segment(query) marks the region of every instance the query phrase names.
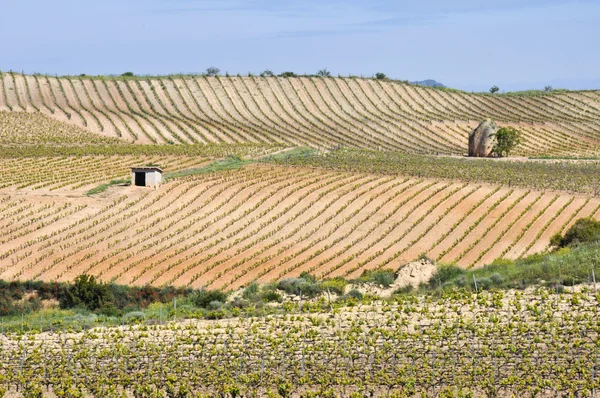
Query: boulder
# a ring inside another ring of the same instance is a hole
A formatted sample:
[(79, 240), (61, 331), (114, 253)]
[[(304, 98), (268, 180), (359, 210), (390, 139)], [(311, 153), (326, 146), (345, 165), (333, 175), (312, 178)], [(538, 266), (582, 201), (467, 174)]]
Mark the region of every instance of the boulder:
[(468, 153), (469, 157), (487, 157), (491, 156), (493, 147), (496, 142), (496, 134), (499, 129), (495, 122), (488, 118), (484, 121), (474, 130), (469, 134), (469, 148)]

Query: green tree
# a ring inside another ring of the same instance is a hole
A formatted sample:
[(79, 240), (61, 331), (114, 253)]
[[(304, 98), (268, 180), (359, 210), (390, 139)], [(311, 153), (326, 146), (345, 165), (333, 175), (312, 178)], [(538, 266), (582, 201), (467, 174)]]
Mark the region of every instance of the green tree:
[(283, 77), (295, 77), (297, 76), (294, 72), (288, 71), (284, 71), (278, 76)]
[(500, 90), (498, 86), (495, 85), (491, 87), (489, 91), (493, 94), (498, 92)]
[(97, 282), (94, 276), (83, 275), (79, 275), (71, 286), (66, 287), (59, 299), (61, 308), (85, 307), (90, 310), (93, 311), (100, 308), (111, 301), (111, 295), (107, 285)]
[(206, 74), (209, 76), (216, 76), (220, 73), (220, 69), (216, 67), (212, 66), (206, 69)]
[(521, 133), (517, 130), (511, 127), (503, 127), (497, 131), (496, 136), (496, 143), (491, 151), (500, 157), (508, 156), (511, 151), (517, 146), (521, 143)]
[(272, 70), (267, 69), (261, 73), (260, 76), (263, 77), (272, 77), (276, 75), (271, 71)]
[(566, 233), (563, 238), (559, 233), (553, 236), (550, 241), (550, 245), (559, 248), (572, 246), (576, 246), (583, 243), (591, 243), (600, 241), (600, 222), (589, 217), (587, 218), (578, 219)]
[(384, 80), (388, 78), (387, 77), (385, 73), (379, 72), (375, 74), (376, 79), (380, 80)]
[(331, 77), (331, 73), (325, 68), (318, 71), (317, 74), (320, 77)]

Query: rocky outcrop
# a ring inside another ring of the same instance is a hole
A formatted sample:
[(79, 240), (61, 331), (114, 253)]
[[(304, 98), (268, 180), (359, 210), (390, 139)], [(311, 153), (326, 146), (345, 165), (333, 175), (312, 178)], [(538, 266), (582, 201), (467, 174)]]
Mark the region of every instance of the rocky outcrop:
[(487, 157), (491, 156), (493, 147), (496, 141), (496, 134), (499, 129), (495, 122), (488, 118), (484, 121), (474, 130), (469, 134), (469, 148), (468, 153), (469, 157)]

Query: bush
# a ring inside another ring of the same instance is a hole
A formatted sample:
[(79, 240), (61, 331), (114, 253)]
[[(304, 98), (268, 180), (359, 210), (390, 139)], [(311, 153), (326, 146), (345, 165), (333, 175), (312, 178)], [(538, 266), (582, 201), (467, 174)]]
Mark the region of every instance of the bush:
[(267, 69), (268, 70), (263, 71), (260, 75), (262, 77), (272, 77), (276, 75), (272, 72), (272, 71)]
[(391, 270), (383, 270), (372, 273), (370, 278), (372, 282), (380, 286), (387, 287), (391, 286), (395, 281), (396, 277), (395, 272)]
[(325, 291), (330, 290), (328, 291), (333, 292), (339, 295), (343, 295), (345, 291), (345, 289), (348, 283), (345, 279), (341, 278), (335, 278), (333, 279), (326, 280), (321, 283), (321, 288)]
[(435, 288), (462, 275), (465, 272), (460, 268), (452, 263), (448, 265), (441, 265), (433, 276), (429, 279), (429, 287)]
[(380, 80), (384, 80), (387, 79), (387, 78), (386, 74), (379, 72), (375, 74), (376, 79)]
[(133, 72), (126, 72), (122, 74), (121, 77), (133, 77), (135, 76)]
[(358, 290), (357, 289), (353, 289), (349, 291), (346, 296), (354, 298), (359, 300), (363, 298), (363, 294)]
[(200, 290), (191, 296), (192, 303), (198, 307), (203, 308), (209, 308), (212, 302), (225, 302), (228, 296), (223, 292), (216, 290)]
[(270, 291), (265, 291), (260, 294), (261, 299), (266, 302), (281, 302), (282, 298), (280, 294), (275, 291), (269, 290)]
[(297, 77), (297, 76), (294, 72), (288, 71), (284, 71), (286, 72), (283, 72), (278, 76), (283, 77)]
[(291, 295), (310, 297), (313, 297), (320, 293), (321, 293), (322, 289), (319, 283), (311, 276), (307, 274), (302, 274), (302, 276), (298, 278), (288, 278), (281, 280), (278, 284), (277, 288)]
[(495, 273), (491, 275), (489, 277), (492, 283), (497, 286), (502, 285), (504, 282), (504, 277), (498, 273)]
[(124, 319), (129, 322), (134, 321), (143, 320), (145, 317), (144, 313), (140, 311), (131, 311), (133, 312), (128, 312), (128, 313), (124, 315)]
[(66, 287), (60, 297), (59, 300), (61, 308), (84, 307), (92, 311), (99, 309), (106, 303), (111, 301), (111, 295), (107, 285), (97, 282), (94, 276), (83, 275), (79, 275), (75, 280), (73, 285)]
[(577, 220), (567, 232), (563, 238), (558, 234), (552, 237), (551, 241), (551, 245), (560, 248), (577, 246), (584, 243), (600, 242), (600, 222), (588, 217)]
[(242, 294), (242, 297), (246, 299), (250, 299), (255, 297), (258, 293), (259, 291), (259, 287), (258, 283), (254, 282), (253, 282), (245, 288)]

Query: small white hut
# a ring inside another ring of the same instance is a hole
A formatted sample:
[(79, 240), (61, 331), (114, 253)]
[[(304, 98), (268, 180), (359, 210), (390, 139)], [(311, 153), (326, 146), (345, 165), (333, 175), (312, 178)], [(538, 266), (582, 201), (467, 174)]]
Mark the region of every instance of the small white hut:
[(131, 168), (131, 186), (138, 186), (157, 187), (161, 184), (162, 180), (162, 175), (163, 171), (160, 167), (156, 167), (135, 167)]

